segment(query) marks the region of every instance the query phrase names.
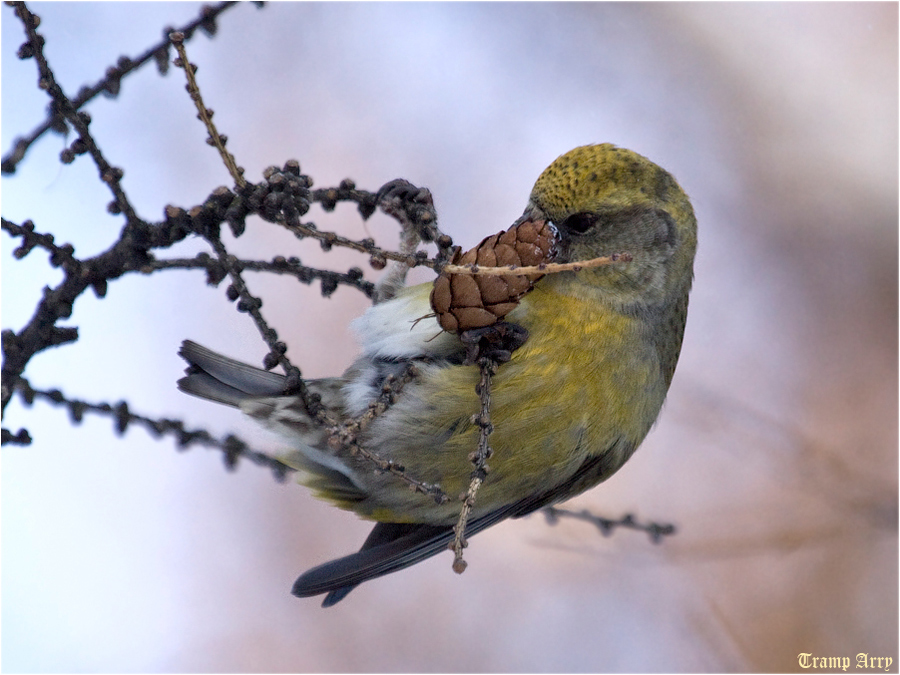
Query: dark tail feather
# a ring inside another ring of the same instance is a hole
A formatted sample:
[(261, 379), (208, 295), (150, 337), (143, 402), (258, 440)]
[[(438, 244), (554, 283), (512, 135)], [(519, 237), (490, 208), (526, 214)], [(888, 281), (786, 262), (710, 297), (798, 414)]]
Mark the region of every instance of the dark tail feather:
[(247, 396), (276, 396), (282, 393), (284, 388), (284, 376), (269, 372), (243, 363), (217, 353), (190, 340), (184, 340), (178, 354), (190, 364), (185, 377), (179, 380), (177, 384), (180, 390), (192, 395), (237, 407)]
[(292, 593), (300, 598), (328, 593), (321, 606), (329, 607), (343, 599), (351, 590), (364, 581), (402, 569), (434, 555), (446, 549), (453, 536), (452, 527), (397, 523), (377, 523), (359, 552), (329, 562), (311, 569), (299, 577), (293, 586)]
[[(454, 535), (452, 526), (437, 526), (421, 524), (377, 523), (359, 552), (329, 562), (309, 570), (297, 579), (291, 592), (297, 597), (307, 597), (327, 593), (321, 606), (329, 607), (340, 601), (360, 583), (400, 570), (422, 561), (448, 549)], [(498, 510), (470, 522), (465, 530), (467, 538), (508, 517), (516, 514), (517, 503)]]

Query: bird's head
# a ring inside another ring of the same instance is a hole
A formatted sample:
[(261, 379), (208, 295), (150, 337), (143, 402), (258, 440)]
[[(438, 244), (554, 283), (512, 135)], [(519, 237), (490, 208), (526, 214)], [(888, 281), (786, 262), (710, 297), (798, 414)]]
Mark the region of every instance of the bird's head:
[(687, 196), (669, 173), (638, 153), (609, 144), (580, 146), (556, 159), (539, 177), (533, 189), (523, 218), (551, 221), (559, 233), (556, 262), (571, 262), (619, 253), (630, 253), (631, 261), (570, 273), (550, 275), (561, 292), (595, 293), (599, 298), (623, 307), (658, 305), (686, 293), (690, 287), (697, 240), (695, 216)]

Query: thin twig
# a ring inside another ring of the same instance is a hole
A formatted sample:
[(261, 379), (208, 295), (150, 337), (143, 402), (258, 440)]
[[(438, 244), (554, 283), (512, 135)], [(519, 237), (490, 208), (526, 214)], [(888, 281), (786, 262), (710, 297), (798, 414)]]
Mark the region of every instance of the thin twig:
[(514, 265), (491, 267), (474, 264), (461, 265), (453, 264), (445, 264), (440, 271), (447, 274), (458, 274), (500, 276), (540, 274), (549, 274), (570, 271), (578, 272), (584, 269), (608, 265), (620, 262), (631, 262), (633, 258), (630, 253), (617, 253), (609, 256), (605, 256), (583, 261), (576, 261), (568, 263), (543, 263), (532, 266), (518, 266)]
[(407, 483), (414, 492), (420, 493), (431, 497), (439, 504), (446, 502), (449, 498), (438, 484), (430, 484), (415, 479), (408, 475), (404, 467), (391, 460), (386, 460), (361, 446), (355, 440), (345, 445), (352, 455), (358, 455), (374, 465), (378, 471), (390, 473)]
[[(297, 258), (286, 258), (277, 255), (270, 261), (249, 260), (239, 259), (234, 260), (234, 267), (239, 271), (267, 272), (280, 275), (291, 275), (304, 284), (310, 284), (316, 279), (320, 279), (323, 297), (329, 297), (341, 285), (351, 286), (371, 298), (375, 292), (375, 284), (364, 279), (362, 269), (354, 267), (344, 273), (304, 266)], [(226, 274), (219, 260), (211, 257), (206, 253), (201, 253), (193, 258), (167, 259), (154, 260), (143, 265), (135, 271), (147, 274), (168, 269), (205, 269), (208, 273), (208, 283), (215, 286)]]
[(549, 505), (542, 510), (546, 517), (548, 524), (553, 525), (562, 517), (566, 517), (591, 523), (597, 527), (604, 536), (609, 536), (615, 528), (624, 528), (646, 532), (654, 543), (659, 543), (663, 537), (675, 534), (677, 528), (672, 524), (659, 524), (654, 522), (644, 523), (638, 522), (632, 514), (627, 514), (620, 519), (616, 520), (604, 518), (593, 514), (586, 510), (578, 511), (573, 511)]
[(408, 363), (399, 376), (390, 375), (386, 378), (378, 397), (369, 404), (367, 411), (358, 417), (331, 426), (327, 443), (335, 451), (348, 450), (350, 454), (361, 457), (374, 465), (377, 470), (393, 474), (408, 484), (413, 491), (430, 496), (440, 505), (450, 499), (437, 484), (431, 484), (419, 481), (408, 475), (404, 467), (391, 460), (387, 460), (364, 448), (358, 441), (359, 436), (373, 420), (382, 414), (394, 404), (403, 387), (417, 377), (419, 373), (416, 363)]
[(2, 217), (2, 230), (7, 232), (12, 236), (22, 237), (22, 242), (13, 252), (13, 258), (20, 259), (26, 257), (34, 248), (41, 248), (50, 253), (51, 264), (55, 267), (61, 266), (65, 268), (72, 265), (77, 265), (81, 262), (74, 257), (74, 247), (70, 244), (57, 245), (52, 234), (36, 232), (33, 221), (26, 220), (19, 225)]
[(290, 362), (286, 355), (287, 347), (283, 342), (279, 342), (277, 332), (269, 326), (260, 311), (263, 304), (261, 299), (252, 295), (235, 264), (236, 258), (229, 253), (219, 238), (208, 232), (205, 237), (213, 248), (221, 264), (232, 281), (230, 294), (238, 303), (237, 307), (239, 311), (247, 312), (253, 319), (262, 337), (271, 350), (265, 359), (264, 366), (269, 369), (281, 364), (287, 377), (284, 395), (295, 394), (300, 397), (310, 415), (321, 423), (326, 421), (324, 407), (320, 404), (314, 405), (298, 368)]
[(465, 571), (467, 564), (463, 558), (463, 550), (468, 544), (465, 538), (465, 529), (478, 491), (490, 469), (486, 462), (494, 454), (487, 441), (493, 430), (490, 413), (492, 375), (496, 374), (498, 364), (490, 358), (480, 358), (479, 363), (481, 377), (476, 389), (480, 397), (481, 409), (479, 414), (473, 417), (473, 421), (479, 428), (479, 441), (477, 450), (468, 456), (475, 468), (471, 475), (470, 483), (465, 495), (458, 520), (454, 528), (454, 537), (450, 546), (454, 553), (453, 570), (459, 574)]
[(358, 241), (347, 238), (329, 231), (321, 231), (309, 225), (301, 223), (299, 219), (293, 222), (289, 221), (284, 222), (284, 226), (300, 238), (313, 238), (319, 240), (327, 251), (334, 246), (347, 248), (370, 255), (375, 267), (384, 267), (384, 262), (379, 263), (379, 259), (398, 261), (410, 267), (423, 266), (434, 268), (436, 263), (427, 257), (406, 254), (379, 248), (372, 239), (365, 239)]
[(68, 397), (57, 389), (44, 390), (33, 388), (25, 378), (19, 378), (15, 387), (25, 405), (31, 406), (36, 398), (67, 407), (73, 425), (81, 423), (85, 412), (112, 418), (115, 423), (115, 432), (120, 436), (132, 425), (141, 426), (156, 438), (164, 435), (175, 436), (180, 451), (196, 444), (223, 450), (226, 467), (230, 470), (235, 469), (240, 458), (245, 458), (258, 465), (270, 468), (279, 481), (283, 481), (286, 475), (295, 470), (267, 454), (252, 450), (247, 444), (235, 436), (229, 435), (222, 439), (217, 439), (204, 430), (187, 430), (181, 420), (169, 419), (154, 419), (132, 412), (125, 400), (115, 404), (105, 403), (92, 403)]
[(179, 32), (172, 32), (169, 37), (179, 56), (173, 63), (184, 70), (188, 83), (187, 88), (198, 111), (198, 116), (206, 127), (209, 133), (209, 141), (216, 147), (235, 183), (239, 187), (244, 187), (246, 182), (242, 175), (244, 170), (236, 164), (234, 157), (226, 148), (227, 137), (220, 135), (212, 119), (213, 111), (205, 107), (200, 90), (194, 75), (197, 69), (196, 65), (189, 62), (184, 45), (185, 35)]

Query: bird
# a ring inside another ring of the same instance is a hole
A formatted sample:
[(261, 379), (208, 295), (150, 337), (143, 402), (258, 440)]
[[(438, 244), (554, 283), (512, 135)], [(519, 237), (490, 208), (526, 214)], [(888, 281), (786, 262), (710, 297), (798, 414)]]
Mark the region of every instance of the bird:
[[(527, 335), (496, 370), (491, 387), (492, 456), (465, 529), (466, 539), (508, 518), (518, 518), (568, 499), (608, 479), (630, 458), (657, 420), (675, 371), (683, 340), (697, 244), (697, 222), (689, 198), (670, 173), (637, 152), (605, 143), (580, 146), (558, 157), (538, 177), (519, 222), (546, 223), (554, 233), (553, 262), (568, 263), (624, 253), (622, 260), (607, 265), (548, 274), (536, 279), (502, 319)], [(319, 497), (376, 523), (359, 551), (310, 569), (297, 579), (291, 592), (300, 598), (325, 594), (322, 606), (334, 606), (359, 584), (413, 565), (449, 548), (461, 507), (457, 499), (439, 500), (414, 492), (392, 472), (378, 471), (360, 453), (330, 442), (328, 430), (311, 417), (300, 396), (285, 393), (285, 376), (250, 366), (186, 339), (179, 353), (190, 365), (177, 387), (187, 394), (234, 407), (283, 438), (288, 447), (278, 458), (298, 472), (298, 480)], [(358, 445), (403, 467), (404, 473), (454, 496), (465, 493), (473, 470), (469, 455), (478, 445), (479, 368), (472, 365), (460, 335), (442, 328), (431, 304), (432, 282), (403, 288), (393, 297), (370, 307), (352, 323), (362, 351), (342, 376), (305, 381), (333, 420), (352, 420), (364, 415), (389, 380), (414, 372), (390, 406), (359, 431)]]

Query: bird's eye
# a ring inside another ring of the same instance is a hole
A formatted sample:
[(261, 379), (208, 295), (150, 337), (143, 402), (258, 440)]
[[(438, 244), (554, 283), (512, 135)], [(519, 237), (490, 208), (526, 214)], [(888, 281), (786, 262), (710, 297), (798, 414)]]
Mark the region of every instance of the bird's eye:
[(592, 228), (600, 218), (596, 214), (588, 213), (577, 213), (568, 217), (559, 224), (559, 227), (571, 232), (583, 234)]

